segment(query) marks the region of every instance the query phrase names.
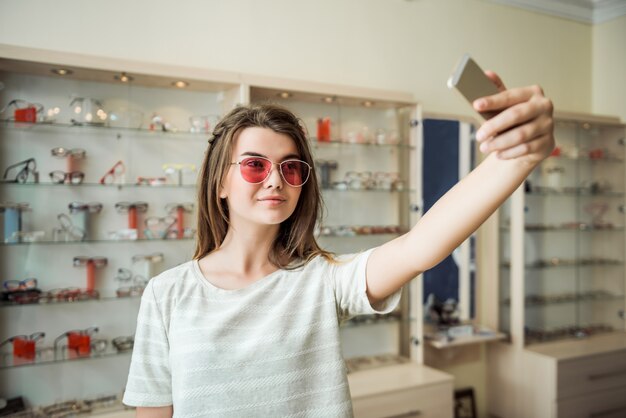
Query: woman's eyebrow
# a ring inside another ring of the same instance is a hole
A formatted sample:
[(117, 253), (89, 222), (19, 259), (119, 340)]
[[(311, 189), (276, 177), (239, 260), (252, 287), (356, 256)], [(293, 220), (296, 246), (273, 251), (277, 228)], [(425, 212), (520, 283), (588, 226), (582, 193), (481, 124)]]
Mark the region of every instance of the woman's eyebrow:
[[(247, 151), (239, 155), (242, 156), (250, 156), (267, 158), (270, 159), (268, 157), (262, 154), (254, 152)], [(293, 153), (285, 156), (280, 160), (282, 161), (295, 158), (298, 159), (301, 157), (297, 154), (293, 154)]]

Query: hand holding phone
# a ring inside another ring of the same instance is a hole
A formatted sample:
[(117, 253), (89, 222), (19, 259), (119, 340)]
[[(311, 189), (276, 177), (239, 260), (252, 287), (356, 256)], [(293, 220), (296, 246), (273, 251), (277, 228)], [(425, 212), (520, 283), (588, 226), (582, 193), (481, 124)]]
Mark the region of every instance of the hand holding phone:
[[(493, 95), (499, 93), (499, 89), (493, 81), (486, 76), (484, 72), (466, 52), (461, 59), (447, 82), (449, 88), (454, 88), (459, 92), (472, 104), (476, 99), (487, 96)], [(479, 112), (484, 119), (489, 119), (499, 113), (495, 111), (488, 111), (486, 112)]]

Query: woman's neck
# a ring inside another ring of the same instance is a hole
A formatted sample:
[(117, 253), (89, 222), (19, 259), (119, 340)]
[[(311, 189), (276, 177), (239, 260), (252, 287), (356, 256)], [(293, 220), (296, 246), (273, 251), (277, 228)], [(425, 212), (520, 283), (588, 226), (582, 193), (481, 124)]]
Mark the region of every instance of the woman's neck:
[(262, 272), (274, 269), (276, 268), (269, 262), (269, 255), (279, 230), (279, 224), (262, 230), (247, 227), (238, 229), (234, 227), (230, 228), (223, 242), (218, 251), (223, 259), (227, 262), (230, 270), (237, 272), (244, 276), (251, 273)]

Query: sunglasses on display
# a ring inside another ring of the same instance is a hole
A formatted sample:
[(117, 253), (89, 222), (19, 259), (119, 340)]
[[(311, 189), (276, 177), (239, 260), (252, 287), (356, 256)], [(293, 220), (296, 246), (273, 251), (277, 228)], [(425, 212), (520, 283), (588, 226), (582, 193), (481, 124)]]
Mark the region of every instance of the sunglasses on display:
[(123, 182), (123, 176), (125, 172), (125, 166), (123, 161), (118, 161), (113, 167), (106, 172), (100, 180), (100, 184), (110, 184), (119, 183)]
[(58, 171), (53, 171), (49, 173), (50, 178), (52, 183), (59, 184), (69, 183), (70, 184), (82, 184), (84, 177), (84, 173), (79, 171), (65, 172), (57, 170)]
[(239, 165), (242, 178), (247, 182), (253, 184), (261, 183), (269, 177), (271, 170), (274, 165), (278, 165), (281, 176), (286, 183), (293, 187), (300, 187), (304, 185), (308, 179), (311, 171), (311, 166), (307, 163), (301, 160), (295, 159), (286, 160), (280, 163), (275, 163), (268, 159), (263, 157), (249, 157), (237, 162), (231, 163), (231, 165)]
[(115, 208), (118, 212), (123, 213), (127, 212), (132, 209), (134, 209), (138, 212), (142, 212), (143, 213), (147, 211), (148, 207), (148, 202), (119, 202), (115, 204)]
[[(5, 171), (3, 177), (3, 182), (8, 183), (26, 183), (30, 174), (33, 174), (34, 182), (38, 184), (38, 173), (36, 170), (36, 160), (33, 158), (32, 158), (16, 163), (8, 167)], [(13, 178), (10, 178), (10, 171), (14, 169), (18, 170), (16, 174)]]
[(3, 282), (3, 288), (7, 291), (12, 292), (24, 290), (31, 290), (37, 288), (38, 282), (36, 278), (28, 278), (23, 280), (7, 280)]
[(81, 159), (86, 157), (86, 150), (79, 148), (70, 149), (62, 147), (56, 147), (51, 150), (51, 155), (57, 157), (66, 157), (70, 156), (76, 159)]
[(141, 176), (137, 178), (137, 180), (136, 185), (151, 186), (157, 186), (164, 185), (168, 182), (166, 177), (141, 177)]
[(43, 293), (39, 296), (38, 301), (40, 303), (47, 303), (70, 302), (99, 299), (101, 294), (96, 290), (83, 289), (72, 287), (69, 288), (64, 288), (54, 289)]
[(82, 212), (86, 211), (90, 213), (100, 213), (103, 208), (103, 204), (98, 202), (82, 203), (84, 202), (71, 202), (68, 206), (71, 213), (78, 212)]

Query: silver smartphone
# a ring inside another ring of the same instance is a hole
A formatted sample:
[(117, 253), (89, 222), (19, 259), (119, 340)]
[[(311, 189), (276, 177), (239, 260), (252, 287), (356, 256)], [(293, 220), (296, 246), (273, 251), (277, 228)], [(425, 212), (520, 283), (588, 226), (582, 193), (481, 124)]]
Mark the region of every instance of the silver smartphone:
[[(461, 93), (462, 96), (471, 103), (478, 98), (499, 93), (499, 90), (492, 80), (487, 77), (484, 72), (468, 54), (464, 54), (449, 79), (447, 84), (450, 89), (454, 88)], [(479, 112), (483, 118), (488, 119), (500, 112), (494, 111), (488, 112)]]

